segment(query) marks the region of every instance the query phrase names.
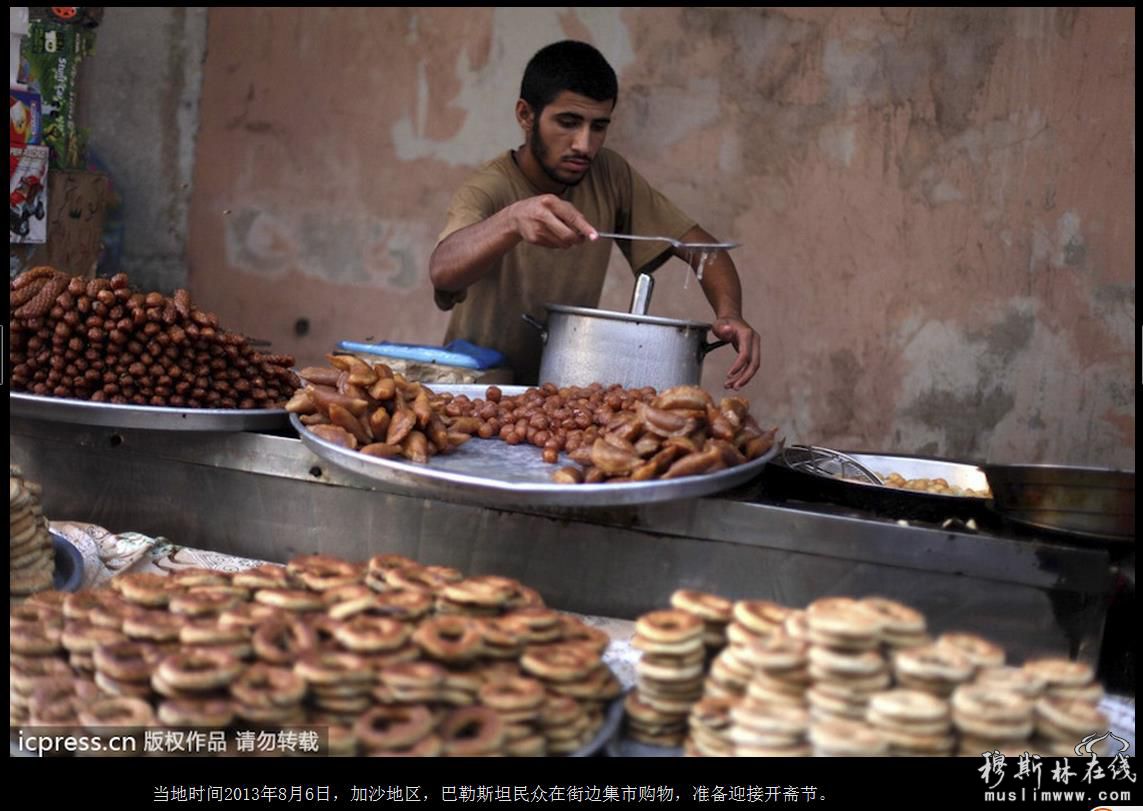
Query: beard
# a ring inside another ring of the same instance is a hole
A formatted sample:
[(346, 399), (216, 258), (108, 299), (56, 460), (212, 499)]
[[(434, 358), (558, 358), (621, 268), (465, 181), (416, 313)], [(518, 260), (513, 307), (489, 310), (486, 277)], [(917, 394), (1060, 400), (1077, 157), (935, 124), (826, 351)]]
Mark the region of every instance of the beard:
[(556, 168), (548, 164), (547, 159), (551, 151), (541, 137), (539, 129), (539, 117), (533, 121), (529, 143), (530, 150), (537, 163), (548, 178), (554, 182), (568, 186), (575, 186), (587, 176), (586, 171), (581, 175), (564, 175)]

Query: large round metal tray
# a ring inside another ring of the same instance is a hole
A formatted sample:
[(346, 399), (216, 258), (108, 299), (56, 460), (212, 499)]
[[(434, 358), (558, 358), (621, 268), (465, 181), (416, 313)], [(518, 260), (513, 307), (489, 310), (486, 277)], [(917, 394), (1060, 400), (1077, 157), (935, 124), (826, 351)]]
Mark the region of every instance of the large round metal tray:
[[(311, 452), (338, 468), (356, 476), (419, 495), (509, 506), (611, 507), (702, 497), (741, 485), (757, 476), (777, 451), (777, 444), (768, 453), (743, 465), (710, 474), (667, 480), (610, 484), (565, 485), (551, 482), (551, 475), (559, 466), (575, 464), (564, 453), (556, 465), (544, 463), (539, 449), (529, 445), (512, 446), (498, 440), (473, 439), (448, 454), (434, 456), (428, 464), (418, 464), (406, 460), (371, 457), (341, 447), (312, 434), (295, 414), (289, 420)], [(471, 399), (483, 398), (487, 385), (429, 385), (430, 390), (439, 393), (467, 394)], [(503, 395), (514, 395), (526, 391), (524, 386), (500, 386)]]
[(202, 409), (111, 404), (36, 395), (19, 392), (10, 392), (10, 416), (99, 427), (153, 430), (230, 432), (252, 430), (273, 430), (285, 428), (288, 424), (288, 413), (283, 409)]

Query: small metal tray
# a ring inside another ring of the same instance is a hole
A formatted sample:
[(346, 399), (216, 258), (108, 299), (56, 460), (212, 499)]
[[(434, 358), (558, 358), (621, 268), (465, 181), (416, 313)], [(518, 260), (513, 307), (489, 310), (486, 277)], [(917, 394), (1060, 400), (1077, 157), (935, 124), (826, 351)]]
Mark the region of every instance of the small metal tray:
[(53, 574), (53, 588), (58, 591), (69, 592), (74, 592), (79, 590), (83, 582), (84, 568), (84, 560), (82, 555), (76, 547), (61, 535), (51, 531), (51, 537), (55, 558), (55, 568)]
[(288, 424), (288, 413), (283, 409), (205, 409), (111, 404), (36, 395), (20, 392), (10, 392), (10, 414), (15, 417), (111, 428), (154, 430), (232, 432), (252, 430), (283, 430)]
[[(914, 519), (940, 522), (949, 518), (972, 519), (982, 522), (994, 520), (987, 497), (948, 495), (885, 486), (802, 469), (792, 465), (801, 446), (792, 446), (774, 458), (765, 471), (765, 490), (782, 497), (807, 501), (823, 501), (874, 512), (894, 519)], [(844, 456), (883, 477), (895, 471), (907, 479), (939, 477), (958, 487), (984, 491), (989, 485), (982, 468), (971, 464), (940, 459), (901, 455), (846, 452)]]
[(590, 757), (602, 755), (617, 737), (624, 717), (624, 706), (622, 696), (613, 700), (607, 708), (603, 723), (591, 741), (569, 755), (569, 757)]
[(681, 757), (685, 754), (683, 747), (664, 747), (641, 743), (625, 736), (617, 736), (608, 743), (606, 750), (608, 756), (613, 757)]
[[(897, 473), (907, 480), (944, 478), (951, 486), (979, 491), (988, 491), (989, 483), (983, 469), (975, 465), (941, 459), (911, 456), (845, 452), (837, 455), (844, 460), (851, 461), (885, 479), (892, 473)], [(935, 493), (921, 490), (909, 490), (880, 485), (858, 478), (842, 478), (840, 473), (844, 463), (831, 463), (838, 473), (823, 464), (819, 475), (834, 474), (832, 478), (838, 478), (847, 483), (871, 487), (883, 487), (908, 493), (915, 493), (943, 498), (988, 500), (984, 497)], [(785, 449), (782, 460), (788, 464), (796, 454), (807, 452), (803, 446), (793, 446)]]
[[(538, 448), (524, 444), (513, 446), (501, 441), (475, 438), (448, 454), (434, 456), (428, 464), (418, 464), (406, 460), (365, 456), (322, 439), (308, 430), (293, 413), (289, 420), (305, 444), (314, 454), (338, 468), (368, 480), (427, 497), (469, 501), (510, 506), (611, 507), (702, 497), (738, 486), (757, 476), (778, 450), (779, 442), (766, 454), (743, 465), (709, 474), (675, 479), (611, 484), (559, 484), (551, 482), (551, 474), (561, 466), (576, 464), (563, 453), (556, 465), (545, 463)], [(484, 397), (487, 385), (428, 385), (434, 393), (464, 394), (473, 399)], [(524, 386), (501, 386), (502, 394), (511, 396), (526, 391)]]

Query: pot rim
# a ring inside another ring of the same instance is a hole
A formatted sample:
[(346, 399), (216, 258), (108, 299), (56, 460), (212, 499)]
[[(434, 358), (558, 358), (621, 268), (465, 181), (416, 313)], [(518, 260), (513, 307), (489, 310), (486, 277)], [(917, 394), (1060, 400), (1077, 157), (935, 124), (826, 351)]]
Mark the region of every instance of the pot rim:
[(994, 492), (997, 486), (1021, 488), (1036, 487), (1063, 489), (1086, 489), (1131, 492), (1135, 491), (1135, 471), (1112, 468), (1046, 464), (982, 464), (981, 468), (990, 482), (995, 482)]
[(1135, 476), (1135, 470), (1112, 467), (1105, 467), (1044, 463), (980, 463), (980, 467), (995, 470), (999, 472), (1020, 472), (1027, 471), (1032, 472), (1049, 471), (1065, 473), (1083, 473), (1106, 474), (1129, 476)]
[(560, 313), (613, 320), (689, 329), (698, 329), (704, 333), (710, 330), (712, 325), (709, 323), (652, 316), (566, 305), (546, 304), (545, 306), (550, 313)]

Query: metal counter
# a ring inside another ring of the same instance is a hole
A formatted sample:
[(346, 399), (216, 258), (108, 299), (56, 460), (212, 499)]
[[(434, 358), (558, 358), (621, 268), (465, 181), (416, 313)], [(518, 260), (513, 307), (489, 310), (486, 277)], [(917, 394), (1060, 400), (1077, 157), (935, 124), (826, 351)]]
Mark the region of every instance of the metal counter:
[(707, 590), (733, 598), (762, 598), (800, 607), (825, 594), (881, 595), (905, 602), (925, 612), (933, 631), (969, 630), (1003, 643), (1016, 661), (1035, 654), (1066, 654), (1097, 663), (1113, 578), (1107, 551), (1032, 538), (1010, 538), (898, 524), (894, 522), (758, 501), (756, 485), (713, 497), (611, 509), (527, 508), (493, 509), (476, 504), (389, 492), (328, 467), (292, 435), (187, 433), (109, 429), (12, 418), (10, 460), (43, 485), (44, 512), (54, 520), (92, 521), (113, 531), (133, 530), (231, 554), (284, 562), (297, 554), (317, 552), (358, 560), (383, 552), (401, 553), (426, 563), (454, 566), (469, 574), (494, 573), (514, 577), (540, 590), (549, 605), (569, 611), (628, 619), (667, 605), (670, 593), (679, 586)]

